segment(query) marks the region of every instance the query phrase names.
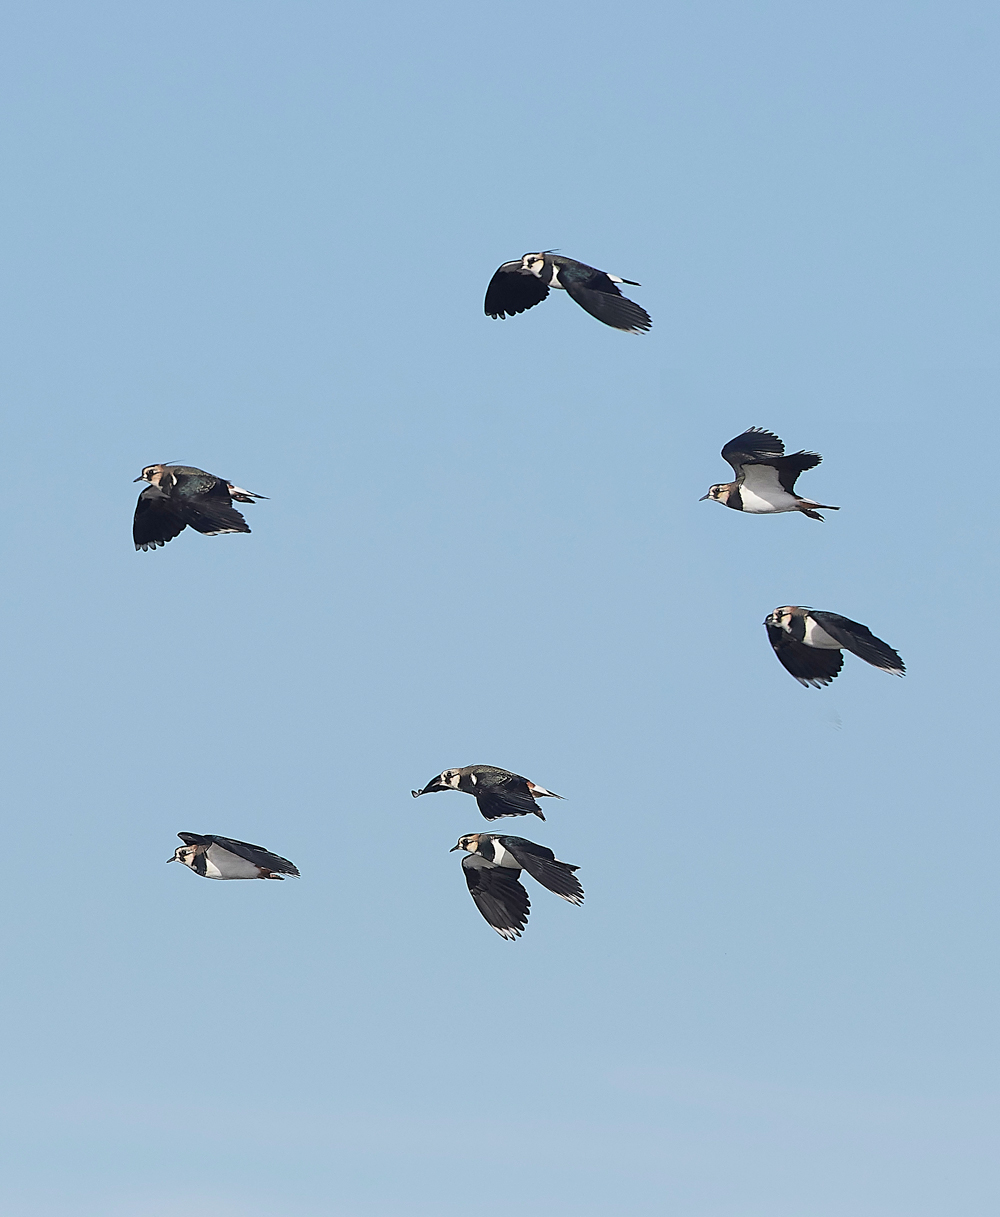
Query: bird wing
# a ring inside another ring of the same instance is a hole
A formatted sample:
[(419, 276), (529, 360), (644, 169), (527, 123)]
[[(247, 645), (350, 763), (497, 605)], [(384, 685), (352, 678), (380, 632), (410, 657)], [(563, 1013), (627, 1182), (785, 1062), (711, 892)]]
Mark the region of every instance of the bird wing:
[(483, 865), (483, 861), (474, 855), (468, 855), (461, 862), (470, 893), (483, 917), (504, 938), (511, 940), (519, 936), (526, 924), (530, 909), (530, 903), (527, 891), (518, 880), (519, 873), (510, 868)]
[(259, 846), (218, 835), (210, 834), (206, 838), (222, 848), (262, 868), (284, 874), (299, 876), (299, 872), (293, 863)]
[(784, 444), (776, 435), (762, 428), (753, 427), (726, 443), (721, 452), (722, 457), (733, 467), (735, 474), (739, 477), (742, 467), (749, 462), (765, 460), (780, 457), (784, 454)]
[(582, 903), (584, 895), (582, 887), (574, 873), (578, 867), (558, 861), (550, 849), (519, 837), (503, 835), (496, 838), (526, 872), (544, 887), (574, 904), (578, 905)]
[(224, 483), (220, 483), (221, 491), (214, 489), (210, 493), (193, 498), (176, 501), (175, 509), (178, 516), (187, 524), (204, 535), (212, 536), (224, 533), (251, 533), (250, 529), (241, 513), (232, 507), (230, 497)]
[(136, 550), (147, 550), (161, 547), (174, 538), (187, 526), (187, 521), (180, 518), (174, 510), (169, 498), (156, 488), (151, 486), (140, 493), (135, 510), (133, 525), (133, 537)]
[(476, 793), (476, 800), (481, 814), (488, 820), (506, 817), (533, 814), (544, 820), (545, 818), (537, 802), (528, 790), (525, 779), (519, 778), (515, 780), (510, 779), (492, 788)]
[(905, 674), (905, 665), (896, 651), (874, 635), (866, 626), (834, 613), (810, 610), (810, 615), (836, 642), (870, 664), (884, 671), (901, 676)]
[(800, 451), (789, 455), (775, 462), (779, 481), (783, 489), (789, 493), (794, 493), (794, 486), (799, 474), (820, 464), (822, 459), (819, 454), (804, 451)]
[(599, 277), (592, 278), (587, 285), (567, 276), (563, 281), (566, 291), (582, 308), (603, 323), (626, 332), (637, 334), (648, 331), (652, 324), (649, 314), (639, 305), (623, 296), (613, 282), (601, 272), (597, 272)]
[(804, 686), (822, 687), (830, 683), (839, 673), (843, 664), (843, 655), (841, 650), (810, 647), (792, 638), (781, 627), (766, 625), (768, 637), (778, 659), (786, 670)]
[(484, 304), (485, 313), (495, 319), (522, 313), (543, 301), (549, 293), (549, 288), (534, 275), (521, 271), (521, 262), (519, 260), (502, 264), (494, 274), (488, 286)]

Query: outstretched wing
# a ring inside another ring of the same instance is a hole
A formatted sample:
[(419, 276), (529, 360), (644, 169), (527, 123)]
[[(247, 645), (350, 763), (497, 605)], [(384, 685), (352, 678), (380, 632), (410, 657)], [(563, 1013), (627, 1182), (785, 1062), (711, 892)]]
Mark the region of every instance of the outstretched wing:
[[(293, 863), (259, 846), (218, 835), (210, 834), (207, 839), (241, 858), (265, 869), (298, 877), (300, 873)], [(177, 834), (184, 837), (188, 834)]]
[(576, 905), (582, 904), (584, 896), (583, 888), (574, 873), (578, 867), (556, 860), (552, 851), (548, 848), (519, 837), (503, 835), (496, 838), (527, 873), (549, 890)]
[(170, 499), (155, 487), (148, 487), (139, 495), (133, 520), (133, 537), (136, 550), (146, 551), (163, 546), (178, 535), (187, 526), (187, 522), (178, 516), (174, 510)]
[(784, 444), (776, 435), (762, 428), (753, 427), (726, 443), (721, 452), (722, 457), (732, 466), (736, 475), (740, 476), (742, 466), (751, 462), (772, 460), (784, 455)]
[(175, 500), (177, 514), (190, 526), (204, 535), (214, 536), (223, 533), (250, 533), (250, 529), (241, 513), (233, 507), (227, 484), (217, 478), (211, 487), (204, 493), (192, 497)]
[(905, 665), (896, 651), (872, 633), (866, 626), (834, 613), (811, 610), (810, 615), (836, 642), (870, 664), (884, 671), (901, 676), (905, 675)]
[(606, 275), (599, 273), (599, 277), (593, 277), (587, 285), (563, 275), (564, 289), (580, 306), (597, 319), (610, 326), (629, 333), (639, 334), (648, 331), (652, 324), (650, 316), (641, 306), (623, 296), (615, 285)]
[(477, 793), (475, 797), (481, 814), (488, 820), (506, 817), (534, 814), (544, 821), (545, 817), (536, 801), (529, 791), (525, 779), (518, 777), (508, 779), (495, 787)]
[(251, 533), (250, 529), (241, 513), (233, 508), (201, 503), (199, 504), (186, 504), (183, 509), (184, 520), (188, 525), (204, 535), (213, 536), (225, 533)]
[(504, 938), (511, 940), (519, 936), (526, 924), (530, 909), (528, 893), (518, 880), (519, 873), (510, 868), (491, 866), (475, 855), (467, 855), (462, 862), (463, 870), (470, 893), (483, 917)]
[(843, 664), (842, 650), (834, 649), (825, 649), (808, 646), (791, 638), (785, 630), (776, 626), (766, 625), (768, 637), (778, 659), (786, 670), (804, 686), (822, 687), (830, 683), (840, 672)]
[(502, 264), (494, 274), (488, 286), (484, 306), (485, 313), (495, 319), (522, 313), (544, 300), (549, 293), (549, 287), (533, 274), (520, 272), (521, 260)]
[(783, 489), (789, 493), (794, 493), (795, 482), (801, 473), (819, 465), (822, 459), (819, 454), (805, 451), (800, 451), (784, 457), (775, 462), (779, 481)]

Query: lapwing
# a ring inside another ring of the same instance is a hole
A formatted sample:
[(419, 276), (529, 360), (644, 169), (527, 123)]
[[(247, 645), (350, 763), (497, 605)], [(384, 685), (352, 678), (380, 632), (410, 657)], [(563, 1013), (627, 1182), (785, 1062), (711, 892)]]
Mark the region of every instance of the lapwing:
[(728, 442), (720, 454), (733, 468), (737, 480), (731, 483), (715, 485), (701, 498), (719, 502), (733, 509), (755, 514), (766, 514), (798, 511), (812, 519), (823, 520), (817, 509), (836, 510), (840, 508), (818, 503), (794, 494), (794, 484), (801, 473), (818, 465), (822, 459), (817, 453), (802, 451), (784, 456), (784, 444), (776, 435), (764, 429), (753, 427)]
[(770, 642), (779, 660), (786, 670), (804, 686), (821, 687), (830, 683), (839, 673), (843, 664), (843, 648), (881, 670), (902, 677), (905, 673), (905, 666), (898, 653), (863, 625), (838, 614), (799, 606), (783, 606), (774, 610), (764, 621)]
[(629, 333), (638, 334), (648, 331), (652, 324), (648, 312), (622, 295), (617, 284), (640, 285), (635, 282), (599, 270), (551, 251), (524, 254), (521, 259), (503, 263), (492, 277), (485, 298), (485, 313), (496, 320), (524, 312), (544, 300), (552, 288), (565, 290), (586, 311), (607, 325)]
[(574, 873), (579, 867), (556, 860), (552, 850), (517, 836), (482, 833), (473, 833), (461, 837), (451, 852), (461, 849), (467, 852), (462, 865), (469, 891), (485, 920), (505, 939), (512, 940), (520, 935), (526, 924), (530, 908), (528, 893), (518, 880), (522, 869), (549, 890), (578, 907), (583, 903), (584, 891)]
[(487, 765), (472, 765), (462, 768), (448, 769), (430, 781), (423, 789), (410, 791), (413, 797), (444, 790), (458, 790), (475, 796), (480, 812), (486, 820), (533, 814), (544, 821), (545, 817), (535, 799), (541, 797), (563, 797), (507, 770)]
[(202, 877), (223, 880), (248, 879), (270, 879), (283, 880), (285, 875), (299, 877), (299, 871), (291, 862), (259, 846), (213, 834), (202, 835), (188, 832), (178, 832), (178, 836), (185, 844), (177, 848), (174, 854), (167, 862), (181, 862)]
[(134, 515), (133, 536), (136, 550), (148, 550), (163, 546), (188, 526), (205, 535), (212, 536), (224, 533), (247, 533), (251, 531), (241, 513), (232, 507), (232, 500), (248, 504), (265, 497), (245, 490), (228, 481), (194, 467), (156, 464), (146, 467), (135, 481), (146, 481), (150, 485), (140, 493)]

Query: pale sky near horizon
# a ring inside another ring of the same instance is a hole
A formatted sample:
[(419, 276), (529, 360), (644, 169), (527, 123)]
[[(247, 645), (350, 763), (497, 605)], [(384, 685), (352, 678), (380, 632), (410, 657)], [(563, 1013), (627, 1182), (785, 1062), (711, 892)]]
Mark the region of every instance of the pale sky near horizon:
[[(1, 1211), (18, 1217), (530, 1217), (992, 1217), (1000, 1207), (995, 683), (999, 11), (985, 2), (501, 4), (146, 3), (9, 5), (0, 50), (4, 317), (3, 791), (6, 814)], [(451, 845), (486, 825), (465, 795), (409, 796), (442, 768), (476, 762), (511, 767), (565, 796), (540, 820), (500, 822), (579, 865), (587, 902), (577, 910), (529, 882), (532, 917), (521, 941), (503, 943), (475, 911)], [(632, 280), (655, 325), (645, 338), (614, 333), (558, 294), (521, 318), (486, 320), (481, 297), (498, 263), (550, 247)], [(154, 554), (132, 551), (135, 475), (153, 461), (194, 463), (270, 497), (246, 510), (251, 537), (182, 536)], [(746, 517), (698, 498), (729, 473), (718, 450), (750, 424), (824, 456), (799, 489), (843, 508), (826, 519)], [(828, 690), (803, 690), (777, 664), (760, 623), (784, 603), (812, 604), (863, 621), (904, 656), (903, 681), (852, 658)], [(166, 862), (182, 829), (256, 841), (298, 863), (299, 881), (212, 884)]]

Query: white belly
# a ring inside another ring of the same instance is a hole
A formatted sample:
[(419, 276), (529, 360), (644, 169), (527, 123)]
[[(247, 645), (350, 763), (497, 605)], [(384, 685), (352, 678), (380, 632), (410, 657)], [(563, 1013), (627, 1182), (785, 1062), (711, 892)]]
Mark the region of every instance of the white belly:
[(808, 645), (820, 649), (841, 649), (841, 644), (837, 642), (810, 617), (806, 617), (805, 624), (804, 642)]
[(259, 878), (259, 868), (254, 864), (214, 844), (208, 848), (205, 856), (206, 864), (206, 877), (217, 879), (254, 879)]
[(562, 290), (566, 290), (559, 281), (558, 277), (559, 273), (559, 267), (553, 264), (552, 269), (552, 276), (548, 287)]
[(794, 510), (798, 499), (781, 489), (769, 490), (759, 494), (748, 489), (745, 484), (740, 489), (740, 496), (744, 511), (755, 514), (786, 512)]

